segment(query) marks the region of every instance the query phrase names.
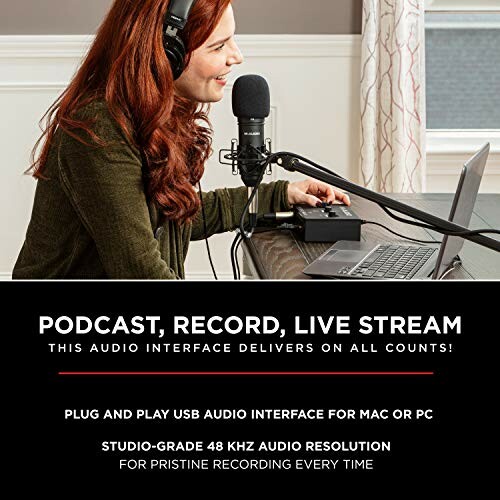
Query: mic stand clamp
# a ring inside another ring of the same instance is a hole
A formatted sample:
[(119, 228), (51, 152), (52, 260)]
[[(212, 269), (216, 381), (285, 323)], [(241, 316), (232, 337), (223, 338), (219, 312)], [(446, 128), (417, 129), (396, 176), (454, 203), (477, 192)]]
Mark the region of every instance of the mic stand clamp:
[[(219, 150), (219, 164), (232, 166), (232, 175), (241, 175), (238, 162), (244, 160), (248, 164), (250, 160), (243, 157), (241, 150), (238, 154), (238, 140), (233, 138), (231, 141), (231, 149), (223, 149)], [(266, 147), (265, 151), (261, 152), (257, 149), (254, 151), (262, 155), (262, 159), (253, 160), (256, 164), (267, 158), (268, 156), (272, 154), (272, 143), (270, 138), (266, 138), (265, 143), (266, 143)], [(265, 173), (270, 176), (272, 172), (271, 164), (269, 164)], [(228, 160), (230, 161), (223, 161)]]

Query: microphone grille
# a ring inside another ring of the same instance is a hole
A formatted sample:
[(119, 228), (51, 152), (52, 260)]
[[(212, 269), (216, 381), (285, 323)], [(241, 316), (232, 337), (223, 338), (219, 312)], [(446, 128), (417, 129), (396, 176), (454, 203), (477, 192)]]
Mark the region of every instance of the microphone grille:
[(268, 83), (264, 78), (258, 75), (245, 75), (238, 78), (233, 85), (232, 100), (233, 114), (239, 118), (265, 118), (269, 116), (270, 110), (270, 95)]

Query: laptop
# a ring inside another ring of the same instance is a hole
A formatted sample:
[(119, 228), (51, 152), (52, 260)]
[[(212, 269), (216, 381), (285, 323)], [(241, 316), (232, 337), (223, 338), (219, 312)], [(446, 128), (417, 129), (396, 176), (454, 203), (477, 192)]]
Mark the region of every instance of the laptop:
[[(313, 277), (351, 279), (393, 279), (410, 280), (431, 278), (440, 279), (460, 261), (459, 254), (464, 244), (464, 238), (444, 236), (439, 247), (395, 244), (389, 242), (378, 244), (355, 241), (340, 241), (336, 243), (304, 269), (303, 273)], [(470, 159), (464, 164), (452, 204), (449, 221), (467, 228), (470, 222), (490, 148), (488, 142)]]

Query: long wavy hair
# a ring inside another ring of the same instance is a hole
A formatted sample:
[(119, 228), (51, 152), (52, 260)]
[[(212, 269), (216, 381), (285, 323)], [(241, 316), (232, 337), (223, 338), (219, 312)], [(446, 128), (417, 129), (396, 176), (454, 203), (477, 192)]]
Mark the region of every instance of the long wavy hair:
[[(200, 200), (193, 187), (202, 178), (205, 162), (212, 153), (212, 129), (208, 116), (209, 106), (194, 102), (174, 94), (174, 82), (170, 65), (163, 48), (163, 21), (170, 0), (115, 0), (99, 29), (90, 50), (67, 88), (42, 117), (41, 124), (45, 119), (45, 130), (35, 145), (31, 157), (31, 166), (28, 170), (35, 178), (44, 179), (43, 173), (57, 127), (84, 144), (91, 146), (76, 131), (84, 131), (96, 146), (105, 147), (106, 143), (91, 130), (95, 120), (82, 121), (75, 118), (76, 111), (97, 99), (105, 99), (108, 109), (127, 137), (141, 152), (147, 170), (143, 174), (146, 194), (167, 218), (181, 222), (190, 221), (200, 207)], [(192, 52), (203, 44), (214, 30), (231, 0), (196, 0), (182, 35), (187, 50), (186, 67), (189, 63)], [(44, 139), (43, 147), (36, 161), (36, 151)]]

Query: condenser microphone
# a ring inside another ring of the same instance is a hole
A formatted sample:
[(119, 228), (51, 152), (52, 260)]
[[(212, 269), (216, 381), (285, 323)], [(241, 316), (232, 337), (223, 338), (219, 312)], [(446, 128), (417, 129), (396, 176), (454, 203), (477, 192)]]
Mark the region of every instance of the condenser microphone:
[[(239, 140), (237, 148), (237, 166), (243, 182), (247, 186), (249, 198), (254, 187), (258, 185), (261, 177), (263, 165), (265, 163), (268, 152), (266, 148), (264, 132), (265, 119), (270, 115), (270, 96), (269, 87), (266, 80), (258, 75), (245, 75), (240, 77), (235, 81), (232, 93), (232, 102), (233, 114), (238, 118)], [(256, 220), (258, 205), (257, 192), (248, 210), (251, 222)]]

